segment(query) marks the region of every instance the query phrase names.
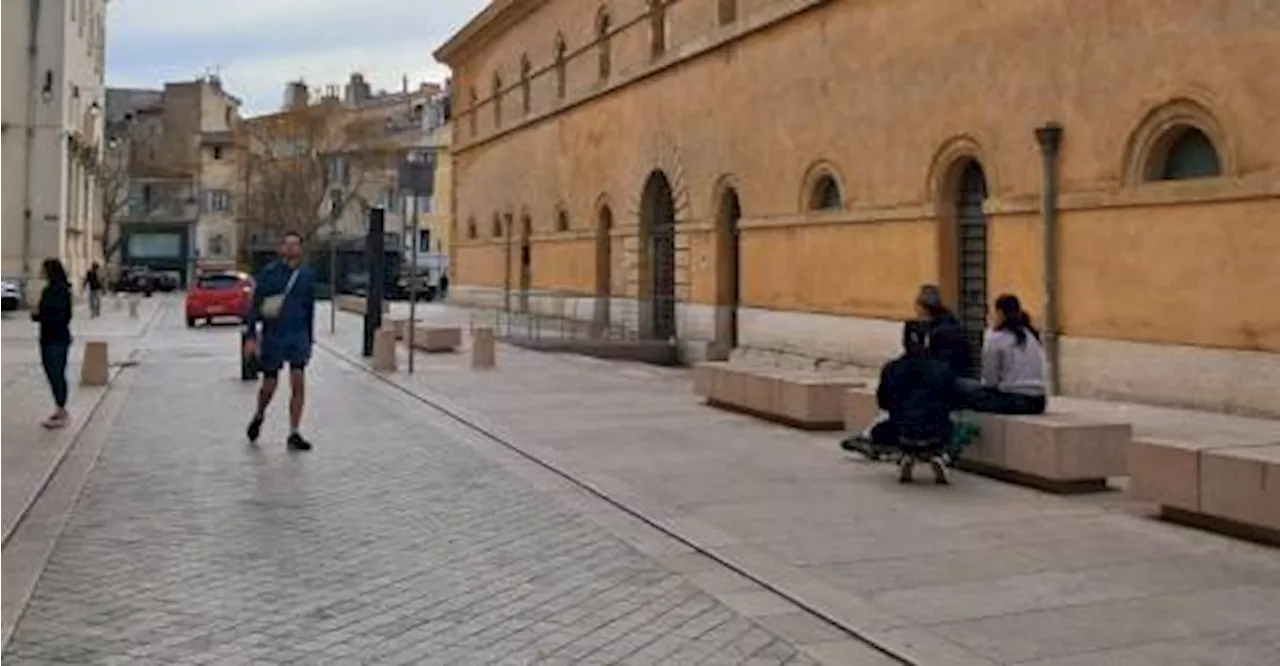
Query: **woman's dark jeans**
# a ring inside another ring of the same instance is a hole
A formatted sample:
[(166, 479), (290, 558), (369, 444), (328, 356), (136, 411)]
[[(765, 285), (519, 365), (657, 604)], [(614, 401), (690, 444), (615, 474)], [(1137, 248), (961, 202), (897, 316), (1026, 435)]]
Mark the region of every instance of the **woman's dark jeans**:
[(68, 397), (68, 385), (66, 377), (66, 369), (70, 347), (70, 343), (59, 342), (41, 343), (41, 361), (56, 404), (59, 409), (65, 408)]
[(993, 388), (986, 387), (968, 397), (969, 408), (979, 412), (1014, 415), (1036, 415), (1043, 414), (1047, 407), (1046, 397), (1042, 395), (1037, 396), (1004, 392)]

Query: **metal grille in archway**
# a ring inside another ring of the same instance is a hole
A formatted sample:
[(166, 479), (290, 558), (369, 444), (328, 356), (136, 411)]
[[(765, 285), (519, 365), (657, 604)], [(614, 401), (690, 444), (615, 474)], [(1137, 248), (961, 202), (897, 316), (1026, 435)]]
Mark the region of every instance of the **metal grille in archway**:
[(983, 207), (987, 192), (985, 177), (980, 164), (972, 160), (965, 167), (960, 177), (957, 202), (958, 241), (959, 315), (974, 358), (974, 373), (980, 372), (981, 353), (986, 325), (988, 292), (987, 275), (987, 222)]
[(675, 243), (676, 227), (674, 198), (669, 182), (664, 174), (660, 171), (652, 173), (646, 184), (642, 209), (647, 217), (644, 221), (649, 231), (649, 247), (653, 338), (661, 340), (670, 339), (676, 335)]

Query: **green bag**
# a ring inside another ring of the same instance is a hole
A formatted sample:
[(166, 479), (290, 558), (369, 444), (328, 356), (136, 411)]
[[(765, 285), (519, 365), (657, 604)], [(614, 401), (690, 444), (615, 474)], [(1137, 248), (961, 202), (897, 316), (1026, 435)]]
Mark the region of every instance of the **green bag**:
[(981, 433), (977, 423), (956, 416), (951, 437), (944, 451), (951, 460), (957, 460), (962, 456), (963, 452), (977, 437)]

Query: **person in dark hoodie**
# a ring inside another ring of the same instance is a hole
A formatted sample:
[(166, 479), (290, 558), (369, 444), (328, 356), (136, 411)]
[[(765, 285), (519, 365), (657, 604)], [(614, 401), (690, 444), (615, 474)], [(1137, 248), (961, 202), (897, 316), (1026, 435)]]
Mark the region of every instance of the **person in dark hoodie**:
[(63, 264), (57, 258), (49, 258), (42, 263), (42, 271), (47, 284), (42, 293), (37, 308), (32, 314), (32, 319), (39, 324), (39, 343), (42, 364), (56, 404), (56, 411), (43, 422), (44, 427), (51, 429), (62, 428), (68, 424), (69, 418), (66, 408), (68, 397), (68, 385), (66, 377), (66, 369), (71, 343), (70, 323), (72, 318), (72, 302), (71, 285)]
[(947, 363), (929, 353), (929, 323), (920, 321), (908, 321), (903, 328), (903, 354), (883, 367), (876, 395), (878, 407), (888, 414), (888, 418), (875, 424), (871, 429), (869, 438), (854, 438), (842, 442), (842, 448), (860, 453), (877, 460), (882, 452), (897, 448), (904, 440), (937, 442), (944, 445), (950, 441), (953, 428), (949, 413), (960, 403), (955, 377)]
[[(972, 379), (974, 372), (974, 357), (972, 348), (967, 339), (962, 325), (958, 319), (943, 303), (940, 289), (935, 285), (928, 284), (921, 286), (915, 301), (916, 313), (920, 320), (927, 322), (929, 342), (928, 354), (946, 363), (954, 376), (960, 380), (961, 388), (977, 389), (979, 385), (976, 379)], [(971, 380), (971, 386), (964, 380)]]

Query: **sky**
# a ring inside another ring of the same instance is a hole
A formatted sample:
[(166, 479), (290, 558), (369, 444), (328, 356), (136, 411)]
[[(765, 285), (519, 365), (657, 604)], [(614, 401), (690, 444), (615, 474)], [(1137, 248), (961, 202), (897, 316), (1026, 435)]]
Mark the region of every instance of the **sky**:
[(406, 74), (412, 88), (422, 81), (443, 82), (449, 71), (433, 59), (432, 52), (487, 4), (488, 0), (113, 0), (108, 4), (107, 85), (113, 87), (159, 88), (167, 81), (189, 80), (208, 73), (219, 73), (227, 90), (244, 101), (243, 116), (276, 111), (283, 103), (284, 83), (301, 78), (314, 88), (345, 83), (352, 72), (360, 71), (375, 89), (399, 90)]

